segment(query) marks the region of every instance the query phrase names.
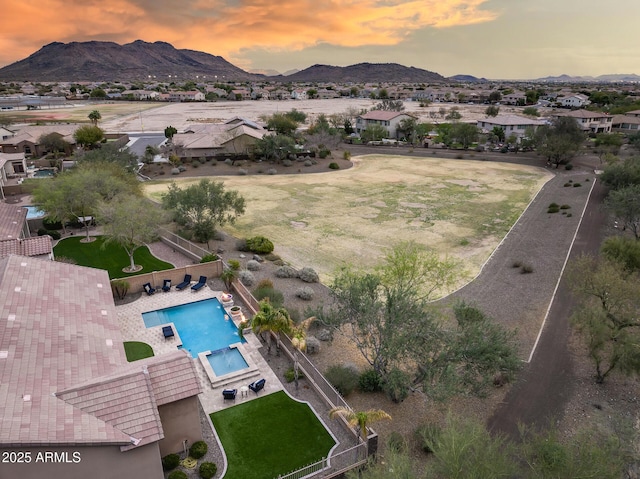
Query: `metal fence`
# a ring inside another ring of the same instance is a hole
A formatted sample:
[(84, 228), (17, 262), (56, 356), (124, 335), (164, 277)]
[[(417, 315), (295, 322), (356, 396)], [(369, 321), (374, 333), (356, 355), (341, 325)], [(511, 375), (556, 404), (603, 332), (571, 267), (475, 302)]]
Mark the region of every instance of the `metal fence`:
[(159, 228), (159, 233), (161, 240), (174, 248), (179, 250), (186, 255), (196, 260), (200, 260), (205, 255), (211, 254), (211, 252), (181, 237), (174, 233), (163, 228)]
[(329, 478), (340, 476), (348, 471), (367, 463), (367, 455), (366, 444), (361, 441), (358, 445), (333, 455), (329, 458), (324, 457), (319, 461), (283, 475), (279, 475), (276, 479), (297, 479), (318, 477)]

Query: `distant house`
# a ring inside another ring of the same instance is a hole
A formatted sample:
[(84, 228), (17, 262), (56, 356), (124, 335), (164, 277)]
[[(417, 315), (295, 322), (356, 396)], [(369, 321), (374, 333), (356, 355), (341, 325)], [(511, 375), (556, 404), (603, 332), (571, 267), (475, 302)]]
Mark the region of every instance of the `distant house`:
[(241, 100), (250, 100), (251, 98), (251, 93), (249, 89), (232, 89), (227, 95), (227, 99), (240, 101)]
[(496, 127), (500, 128), (505, 132), (505, 136), (508, 137), (514, 134), (519, 140), (523, 137), (527, 128), (536, 129), (547, 122), (543, 120), (529, 118), (516, 115), (499, 115), (495, 117), (487, 117), (477, 121), (477, 127), (482, 131), (486, 133), (491, 132), (495, 126)]
[(3, 127), (0, 127), (0, 140), (5, 140), (15, 135), (15, 131), (13, 131)]
[(17, 131), (14, 135), (0, 140), (0, 152), (5, 153), (23, 153), (28, 156), (40, 157), (47, 153), (46, 148), (40, 143), (40, 139), (44, 136), (50, 134), (56, 134), (61, 138), (69, 145), (65, 154), (70, 154), (76, 142), (73, 136), (75, 132), (80, 126), (76, 124), (61, 124), (57, 125), (27, 126)]
[(573, 118), (584, 132), (593, 133), (610, 133), (612, 128), (613, 120), (612, 116), (604, 113), (594, 112), (586, 110), (573, 110), (566, 112), (558, 112), (550, 116), (555, 117), (568, 117)]
[(576, 108), (582, 108), (590, 103), (588, 97), (582, 94), (575, 94), (569, 96), (558, 98), (557, 102), (563, 107)]
[(308, 98), (307, 91), (308, 90), (300, 89), (294, 89), (291, 93), (291, 99), (298, 100), (305, 100)]
[(514, 92), (509, 94), (503, 95), (500, 103), (507, 105), (526, 105), (526, 95), (521, 92)]
[(372, 110), (357, 117), (355, 126), (356, 132), (360, 134), (365, 131), (368, 127), (375, 124), (383, 126), (388, 131), (388, 138), (397, 138), (397, 127), (402, 120), (409, 119), (415, 119), (415, 117), (407, 113), (395, 111), (377, 110)]
[(614, 115), (612, 121), (612, 131), (626, 133), (638, 133), (640, 130), (640, 110), (635, 110), (627, 112), (623, 115)]
[(23, 153), (0, 153), (0, 187), (7, 184), (7, 180), (20, 177), (26, 177), (27, 173), (27, 168), (25, 154)]
[(0, 452), (31, 457), (31, 461), (2, 463), (2, 476), (30, 479), (52, 476), (79, 479), (106, 475), (123, 479), (163, 478), (161, 458), (167, 454), (182, 451), (186, 440), (188, 445), (202, 438), (198, 396), (202, 391), (193, 360), (186, 350), (127, 363), (107, 271), (11, 254), (0, 260), (0, 365), (0, 402), (3, 411), (0, 423)]
[(212, 157), (221, 154), (247, 154), (258, 140), (262, 139), (267, 132), (263, 127), (252, 121), (240, 118), (235, 118), (223, 123), (213, 124), (198, 124), (192, 125), (182, 133), (174, 135), (172, 140), (174, 145), (178, 148), (181, 157), (192, 158)]
[(193, 91), (173, 91), (169, 93), (169, 97), (170, 101), (184, 102), (195, 101), (205, 101), (205, 94), (197, 90)]

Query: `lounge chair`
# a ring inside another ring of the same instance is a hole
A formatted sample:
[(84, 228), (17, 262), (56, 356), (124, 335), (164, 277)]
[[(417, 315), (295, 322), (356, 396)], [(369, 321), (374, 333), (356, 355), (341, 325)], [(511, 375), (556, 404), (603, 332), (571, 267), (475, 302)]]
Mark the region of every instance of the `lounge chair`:
[(250, 384), (249, 385), (248, 387), (257, 394), (258, 392), (264, 388), (266, 381), (264, 378), (262, 378)]
[(168, 325), (169, 326), (163, 326), (162, 329), (163, 334), (165, 339), (167, 339), (174, 336), (174, 332), (172, 326)]
[(179, 290), (181, 290), (187, 287), (191, 282), (192, 275), (187, 274), (184, 276), (184, 280), (180, 284), (176, 285), (176, 289)]
[(143, 286), (144, 291), (149, 295), (151, 295), (155, 293), (156, 291), (156, 289), (152, 287), (150, 283), (145, 283)]
[(190, 287), (193, 291), (197, 291), (206, 285), (207, 279), (207, 277), (205, 276), (200, 276), (198, 283), (197, 283)]
[(163, 282), (162, 291), (165, 292), (169, 292), (171, 288), (171, 280), (167, 279), (166, 278)]
[(222, 392), (224, 401), (225, 400), (235, 400), (236, 398), (237, 393), (237, 389), (224, 389)]

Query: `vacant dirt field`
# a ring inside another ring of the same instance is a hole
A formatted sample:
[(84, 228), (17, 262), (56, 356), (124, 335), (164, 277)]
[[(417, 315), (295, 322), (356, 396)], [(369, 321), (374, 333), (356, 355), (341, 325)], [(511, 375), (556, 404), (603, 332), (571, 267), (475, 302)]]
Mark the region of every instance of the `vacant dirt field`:
[[(402, 241), (413, 241), (440, 254), (460, 260), (462, 273), (458, 287), (474, 276), (535, 194), (553, 175), (541, 168), (501, 163), (392, 156), (368, 155), (354, 159), (354, 166), (348, 169), (317, 174), (222, 176), (226, 188), (236, 190), (246, 199), (246, 211), (234, 226), (224, 228), (236, 237), (266, 236), (276, 244), (276, 252), (297, 268), (310, 266), (317, 270), (323, 281), (328, 281), (336, 268), (343, 264), (353, 264), (363, 268), (372, 267), (379, 262), (385, 250)], [(157, 201), (173, 179), (181, 186), (194, 183), (197, 179), (176, 177), (144, 184), (146, 193)]]

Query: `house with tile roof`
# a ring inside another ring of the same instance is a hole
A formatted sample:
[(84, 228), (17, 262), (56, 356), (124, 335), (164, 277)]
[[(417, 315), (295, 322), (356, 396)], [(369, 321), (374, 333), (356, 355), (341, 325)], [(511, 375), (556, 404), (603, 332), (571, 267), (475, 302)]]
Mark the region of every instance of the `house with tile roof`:
[(0, 141), (0, 152), (5, 153), (24, 153), (25, 155), (39, 157), (47, 153), (46, 148), (39, 142), (44, 135), (55, 134), (61, 138), (69, 145), (68, 150), (64, 153), (70, 154), (76, 142), (73, 136), (75, 132), (81, 125), (77, 124), (60, 124), (56, 125), (46, 125), (26, 126), (17, 131), (14, 135)]
[(27, 174), (27, 167), (25, 155), (24, 153), (0, 153), (0, 196), (3, 200), (5, 196), (4, 191), (4, 186), (7, 185), (17, 178), (24, 178)]
[(545, 124), (546, 122), (542, 120), (514, 115), (500, 115), (493, 117), (489, 117), (483, 118), (477, 121), (477, 126), (484, 134), (492, 131), (494, 127), (501, 128), (505, 133), (505, 138), (514, 135), (520, 140), (525, 135), (525, 131), (529, 128), (534, 131), (540, 126)]
[(568, 117), (573, 118), (584, 132), (593, 133), (610, 133), (613, 122), (613, 116), (605, 113), (596, 112), (580, 109), (582, 110), (574, 110), (566, 112), (558, 112), (550, 116), (553, 117)]
[(2, 476), (23, 478), (58, 477), (84, 479), (88, 477), (148, 478), (163, 479), (161, 457), (167, 453), (182, 451), (185, 440), (190, 444), (202, 438), (197, 395), (202, 391), (193, 361), (188, 352), (181, 351), (127, 363), (107, 271), (16, 255), (0, 258), (0, 453), (17, 460), (2, 464)]
[(375, 124), (383, 126), (387, 130), (389, 138), (396, 138), (397, 129), (401, 121), (405, 119), (415, 119), (415, 117), (404, 112), (398, 111), (376, 110), (372, 110), (362, 115), (359, 115), (356, 119), (356, 123), (355, 128), (357, 133), (360, 134), (368, 128), (371, 125)]

